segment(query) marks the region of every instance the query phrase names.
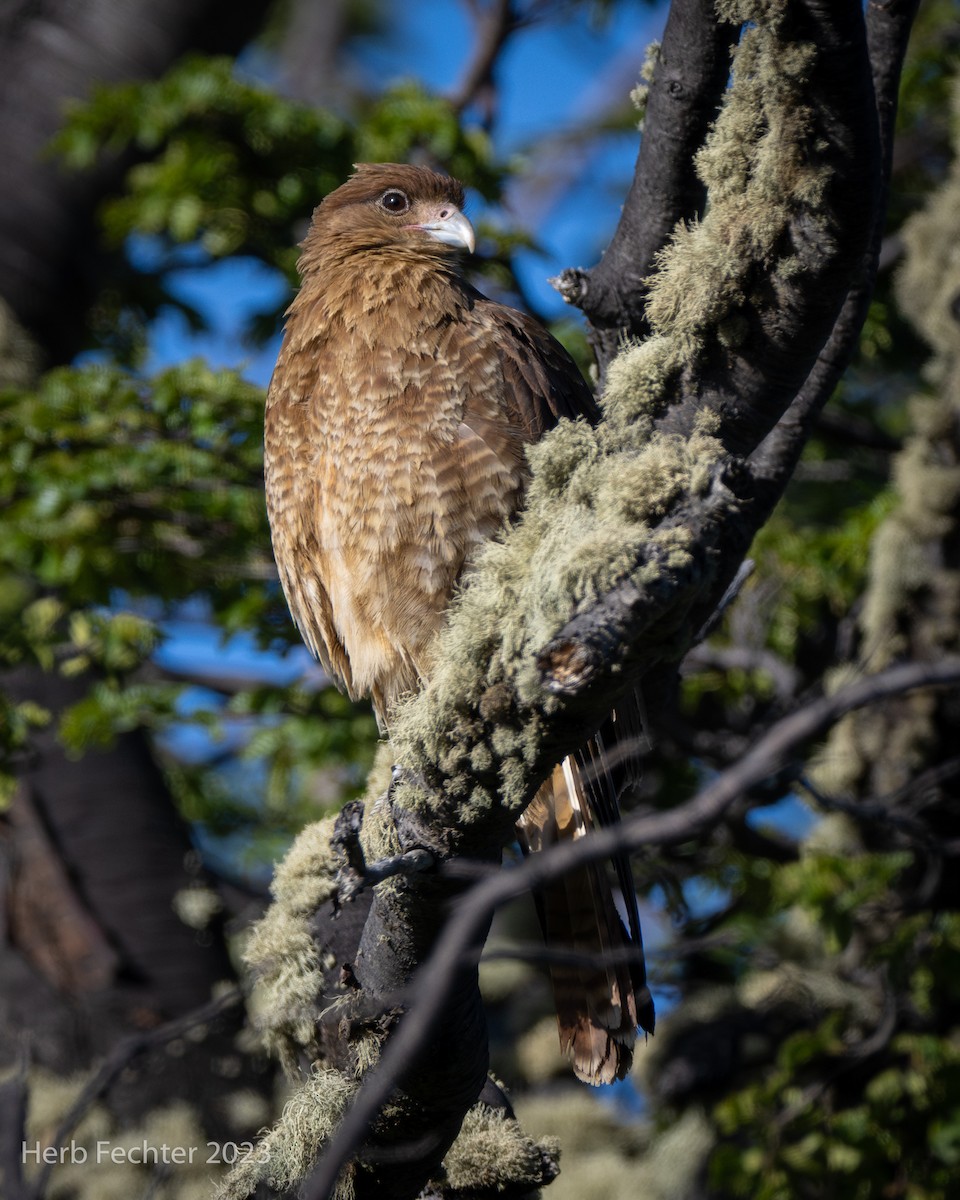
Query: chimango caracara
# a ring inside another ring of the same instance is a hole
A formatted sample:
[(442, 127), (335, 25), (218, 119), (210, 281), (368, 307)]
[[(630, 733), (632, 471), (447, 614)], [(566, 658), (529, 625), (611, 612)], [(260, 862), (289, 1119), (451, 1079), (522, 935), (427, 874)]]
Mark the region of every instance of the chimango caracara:
[[(478, 293), (459, 272), (458, 252), (474, 249), (473, 229), (463, 213), (463, 186), (447, 177), (409, 165), (365, 164), (317, 207), (298, 262), (303, 284), (287, 315), (285, 334), (267, 398), (265, 439), (266, 493), (276, 561), (291, 612), (308, 647), (352, 697), (371, 695), (381, 726), (388, 729), (395, 702), (419, 688), (431, 670), (431, 651), (453, 591), (476, 549), (508, 523), (521, 505), (529, 471), (523, 448), (562, 418), (597, 418), (594, 400), (569, 356), (537, 322)], [(637, 1024), (652, 1030), (654, 1013), (644, 977), (635, 896), (627, 864), (621, 862), (616, 890), (600, 867), (572, 874), (537, 898), (548, 945), (576, 952), (552, 971), (562, 1045), (580, 1078), (595, 1084), (623, 1077), (630, 1065)], [(528, 851), (583, 833), (592, 823), (616, 818), (615, 796), (604, 772), (585, 768), (583, 755), (559, 766), (523, 817), (519, 835)], [(613, 899), (622, 895), (623, 921)]]

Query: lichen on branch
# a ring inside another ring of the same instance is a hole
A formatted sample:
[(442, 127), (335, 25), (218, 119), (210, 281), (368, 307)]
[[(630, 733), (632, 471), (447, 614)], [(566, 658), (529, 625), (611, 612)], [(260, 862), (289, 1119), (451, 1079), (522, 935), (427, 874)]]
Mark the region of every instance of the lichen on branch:
[[(396, 767), (385, 796), (375, 787), (367, 797), (362, 841), (367, 850), (420, 836), (440, 860), (459, 854), (492, 862), (548, 770), (596, 728), (617, 698), (657, 661), (680, 658), (732, 578), (758, 521), (737, 486), (747, 471), (735, 454), (764, 435), (787, 407), (810, 369), (845, 297), (843, 255), (859, 261), (867, 233), (850, 226), (848, 170), (862, 189), (872, 150), (852, 154), (866, 110), (874, 121), (862, 21), (855, 2), (822, 12), (800, 3), (724, 1), (717, 8), (728, 21), (747, 22), (719, 119), (697, 161), (710, 198), (701, 222), (678, 230), (660, 260), (649, 303), (654, 337), (625, 345), (607, 372), (599, 426), (564, 421), (528, 451), (532, 475), (524, 513), (476, 557), (438, 639), (428, 685), (399, 709), (391, 725), (390, 755)], [(438, 1130), (437, 1112), (449, 1120), (423, 1155), (423, 1171), (435, 1169), (441, 1137), (452, 1138), (486, 1076), (485, 1052), (463, 1035), (485, 1036), (475, 976), (464, 968), (460, 989), (431, 1033), (434, 1052), (403, 1078), (405, 1103), (365, 1135), (374, 1145), (367, 1163), (361, 1149), (356, 1181), (361, 1194), (381, 1194), (375, 1147)], [(425, 950), (437, 936), (460, 885), (444, 875), (387, 882), (376, 890), (356, 961), (367, 1001), (401, 996)], [(541, 667), (542, 654), (573, 627), (608, 634), (609, 654), (597, 686), (573, 696), (552, 688)], [(865, 101), (849, 80), (867, 78)]]

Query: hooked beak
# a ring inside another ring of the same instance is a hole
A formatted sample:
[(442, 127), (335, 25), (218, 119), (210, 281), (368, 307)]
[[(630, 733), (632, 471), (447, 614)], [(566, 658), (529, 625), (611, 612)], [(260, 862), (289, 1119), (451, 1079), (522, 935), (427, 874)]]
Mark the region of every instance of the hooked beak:
[(420, 230), (436, 241), (473, 252), (475, 247), (475, 234), (470, 221), (456, 208), (451, 205), (443, 208), (438, 214), (437, 219), (419, 224), (410, 225), (405, 228)]

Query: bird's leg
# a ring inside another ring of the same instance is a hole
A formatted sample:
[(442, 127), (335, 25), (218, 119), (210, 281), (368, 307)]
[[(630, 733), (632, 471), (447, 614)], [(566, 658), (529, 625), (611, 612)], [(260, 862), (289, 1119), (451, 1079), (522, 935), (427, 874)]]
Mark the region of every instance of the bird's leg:
[(431, 789), (423, 777), (396, 764), (393, 769), (386, 799), (401, 848), (404, 853), (415, 851), (426, 851), (437, 861), (450, 858), (451, 848), (441, 829), (415, 809), (397, 802), (395, 796), (398, 787), (413, 788), (424, 795), (430, 795)]
[(337, 858), (338, 864), (336, 883), (337, 890), (334, 896), (334, 915), (336, 916), (342, 904), (350, 901), (365, 885), (367, 870), (360, 838), (364, 807), (362, 801), (356, 800), (347, 803), (338, 815), (331, 840), (331, 846)]
[[(414, 874), (431, 870), (436, 862), (434, 853), (419, 844), (414, 844), (397, 855), (382, 858), (367, 864), (360, 839), (364, 808), (363, 801), (357, 800), (346, 804), (337, 818), (331, 843), (335, 850), (339, 863), (336, 878), (337, 890), (334, 897), (335, 917), (343, 904), (351, 902), (360, 892), (393, 876)], [(411, 825), (418, 831), (424, 828), (418, 820), (403, 823)], [(388, 801), (388, 793), (377, 801), (377, 806)], [(406, 810), (396, 809), (397, 813), (404, 814)], [(403, 839), (398, 830), (398, 836), (404, 845)]]

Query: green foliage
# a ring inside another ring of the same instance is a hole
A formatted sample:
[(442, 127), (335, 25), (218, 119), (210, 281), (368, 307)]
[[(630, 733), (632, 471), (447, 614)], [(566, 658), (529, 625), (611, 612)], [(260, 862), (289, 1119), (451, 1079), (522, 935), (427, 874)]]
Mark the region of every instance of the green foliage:
[(100, 682), (93, 685), (85, 697), (68, 708), (60, 720), (58, 730), (61, 742), (78, 759), (89, 749), (102, 749), (110, 746), (118, 734), (143, 727), (156, 728), (174, 719), (176, 700), (180, 690), (167, 685), (129, 684), (125, 686), (110, 682)]
[(295, 684), (288, 688), (260, 687), (237, 692), (225, 705), (190, 711), (190, 723), (205, 729), (214, 746), (240, 727), (250, 734), (221, 770), (166, 757), (164, 767), (183, 815), (225, 846), (237, 865), (259, 872), (284, 853), (296, 832), (325, 812), (334, 812), (361, 791), (378, 739), (377, 725), (367, 706), (354, 704), (330, 687), (318, 691)]
[[(264, 796), (272, 812), (265, 835), (274, 854), (306, 816), (356, 790), (376, 737), (374, 721), (330, 690), (245, 689), (230, 701), (182, 711), (183, 684), (150, 677), (150, 658), (162, 639), (157, 621), (182, 602), (204, 600), (210, 619), (223, 633), (254, 632), (263, 645), (299, 642), (273, 574), (262, 489), (262, 391), (232, 373), (190, 361), (146, 381), (119, 366), (99, 365), (59, 369), (45, 376), (34, 391), (6, 392), (0, 401), (0, 492), (7, 516), (0, 539), (0, 609), (10, 618), (0, 622), (0, 662), (29, 663), (90, 680), (90, 687), (58, 718), (58, 737), (73, 756), (110, 746), (119, 734), (138, 728), (156, 734), (188, 720), (215, 740), (244, 723), (252, 732), (243, 754), (256, 786), (239, 789), (214, 768), (170, 763), (170, 773), (185, 812), (215, 829), (244, 830), (248, 839), (264, 826)], [(5, 701), (0, 718), (0, 764), (10, 763), (28, 746), (30, 730), (43, 714)]]
[(499, 195), (504, 170), (494, 165), (492, 145), (488, 136), (481, 128), (464, 125), (450, 103), (441, 97), (431, 94), (415, 80), (406, 80), (390, 87), (361, 113), (357, 128), (356, 150), (359, 161), (404, 162), (423, 156), (443, 164), (450, 173), (488, 198)]
[[(260, 481), (262, 392), (231, 372), (215, 371), (198, 361), (172, 368), (148, 383), (117, 367), (102, 365), (59, 369), (44, 377), (36, 391), (5, 394), (0, 401), (0, 494), (8, 517), (0, 547), (0, 597), (28, 611), (25, 625), (3, 630), (0, 652), (7, 661), (16, 661), (29, 647), (34, 653), (61, 633), (59, 618), (80, 607), (108, 604), (116, 590), (171, 601), (208, 594), (227, 630), (252, 618), (248, 585), (266, 575), (268, 536)], [(112, 626), (112, 641), (143, 639), (143, 630), (128, 623)], [(261, 595), (258, 614), (268, 612), (269, 599)], [(29, 605), (33, 598), (45, 600), (38, 610)]]
[(337, 812), (345, 801), (361, 793), (379, 736), (376, 723), (367, 705), (357, 705), (331, 688), (316, 690), (296, 684), (286, 689), (263, 687), (238, 693), (227, 705), (223, 715), (224, 721), (249, 720), (254, 730), (238, 756), (241, 765), (258, 770), (258, 787), (250, 816), (262, 822), (265, 811), (277, 831), (287, 840), (307, 822), (326, 812)]
[[(231, 59), (190, 55), (159, 80), (98, 87), (88, 101), (75, 103), (53, 148), (75, 169), (87, 168), (102, 153), (132, 152), (137, 160), (128, 172), (124, 191), (103, 204), (102, 219), (107, 240), (119, 247), (131, 234), (152, 235), (169, 250), (187, 244), (213, 258), (249, 254), (282, 271), (293, 285), (298, 248), (305, 222), (324, 195), (344, 181), (357, 161), (406, 161), (426, 156), (489, 198), (497, 195), (504, 170), (494, 165), (491, 141), (480, 128), (465, 126), (447, 100), (429, 93), (414, 81), (400, 82), (376, 99), (362, 100), (354, 123), (333, 112), (291, 102), (241, 77)], [(136, 296), (144, 310), (138, 318), (128, 310), (126, 320), (144, 319), (161, 303), (179, 307), (193, 324), (201, 318), (166, 288), (163, 273), (176, 260), (169, 258), (154, 275), (153, 283), (134, 278), (128, 299)], [(100, 322), (119, 321), (115, 300), (105, 296)], [(273, 332), (276, 313), (251, 326), (250, 334)]]
[(833, 1179), (837, 1194), (864, 1200), (890, 1193), (918, 1200), (946, 1200), (951, 1195), (960, 1154), (960, 1111), (955, 1100), (960, 1093), (960, 1052), (950, 1040), (904, 1034), (894, 1039), (889, 1048), (896, 1063), (873, 1077), (856, 1100), (836, 1106), (818, 1083), (799, 1086), (796, 1069), (805, 1063), (814, 1068), (814, 1077), (830, 1070), (829, 1059), (842, 1063), (836, 1020), (828, 1017), (817, 1030), (787, 1039), (778, 1056), (778, 1066), (762, 1083), (737, 1093), (717, 1108), (718, 1126), (742, 1144), (726, 1142), (713, 1154), (710, 1181), (725, 1195), (777, 1200), (816, 1195), (823, 1179)]
[(197, 240), (214, 258), (242, 252), (256, 254), (292, 275), (296, 253), (288, 234), (295, 221), (309, 212), (322, 195), (341, 182), (356, 152), (348, 125), (332, 113), (295, 104), (240, 78), (231, 58), (187, 57), (160, 80), (99, 87), (85, 104), (76, 104), (55, 146), (74, 168), (87, 167), (100, 153), (135, 150), (141, 159), (128, 173), (127, 190), (104, 205), (103, 220), (107, 235), (117, 244), (132, 232), (160, 234), (179, 244)]
[(17, 785), (17, 778), (13, 768), (29, 747), (31, 734), (35, 730), (43, 727), (49, 723), (50, 715), (44, 708), (32, 702), (14, 703), (4, 692), (0, 691), (0, 812), (7, 807), (13, 796)]
[[(497, 195), (504, 170), (495, 165), (490, 140), (481, 129), (464, 126), (447, 100), (430, 94), (414, 82), (399, 83), (376, 99), (359, 99), (354, 121), (339, 113), (294, 103), (241, 76), (231, 59), (189, 55), (159, 80), (98, 87), (88, 101), (74, 103), (52, 149), (74, 169), (83, 170), (104, 153), (128, 153), (134, 158), (123, 191), (105, 201), (100, 212), (106, 241), (118, 249), (133, 235), (150, 237), (150, 264), (133, 269), (120, 263), (91, 315), (92, 341), (123, 362), (138, 364), (144, 352), (147, 322), (164, 306), (178, 310), (192, 327), (203, 327), (204, 317), (168, 285), (168, 271), (186, 258), (192, 265), (232, 255), (253, 256), (283, 274), (290, 286), (296, 283), (297, 246), (316, 203), (346, 178), (355, 162), (373, 159), (402, 161), (427, 157), (490, 197)], [(281, 307), (252, 316), (244, 333), (248, 341), (261, 341), (275, 334)], [(509, 249), (491, 234), (503, 263)]]
[[(801, 1024), (779, 1040), (771, 1061), (754, 1069), (742, 1058), (732, 1086), (714, 1106), (713, 1117), (721, 1140), (710, 1158), (710, 1181), (720, 1195), (782, 1200), (822, 1195), (822, 1180), (833, 1179), (839, 1189), (830, 1194), (864, 1198), (888, 1194), (947, 1200), (956, 1167), (960, 1081), (960, 1049), (949, 1023), (956, 1010), (960, 969), (960, 915), (906, 914), (893, 898), (912, 856), (904, 854), (840, 854), (812, 849), (796, 863), (777, 868), (766, 896), (766, 915), (758, 924), (757, 889), (752, 890), (746, 942), (755, 959), (743, 958), (739, 995), (752, 1004), (750, 978), (759, 979), (758, 946), (778, 944), (782, 961), (769, 985), (751, 990), (767, 997), (759, 1012)], [(790, 941), (777, 932), (785, 916), (802, 913), (818, 932), (827, 956), (801, 966), (799, 993), (787, 985), (783, 962), (790, 954)], [(911, 996), (910, 1029), (897, 1033), (890, 1005), (902, 1005)], [(864, 945), (870, 950), (855, 971), (848, 965)], [(836, 978), (832, 985), (817, 979), (824, 967)]]
[[(764, 586), (767, 580), (776, 580), (776, 605), (770, 608), (766, 639), (769, 646), (789, 661), (793, 661), (802, 637), (847, 612), (864, 587), (872, 534), (896, 502), (892, 494), (884, 491), (869, 503), (838, 513), (834, 502), (830, 520), (814, 521), (809, 506), (781, 507), (759, 533), (750, 552), (758, 564), (758, 577), (751, 586)], [(819, 503), (830, 505), (831, 491), (825, 496), (821, 487)]]
[(855, 855), (821, 852), (801, 857), (798, 862), (785, 865), (778, 873), (773, 891), (774, 910), (797, 904), (807, 911), (820, 930), (829, 953), (838, 953), (847, 944), (871, 905), (883, 904), (899, 874), (913, 861), (909, 852), (881, 855)]

